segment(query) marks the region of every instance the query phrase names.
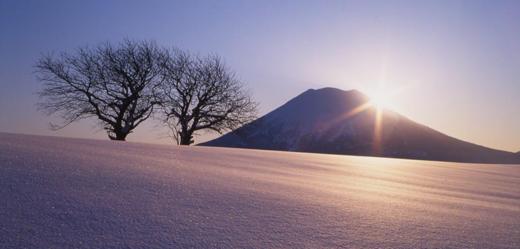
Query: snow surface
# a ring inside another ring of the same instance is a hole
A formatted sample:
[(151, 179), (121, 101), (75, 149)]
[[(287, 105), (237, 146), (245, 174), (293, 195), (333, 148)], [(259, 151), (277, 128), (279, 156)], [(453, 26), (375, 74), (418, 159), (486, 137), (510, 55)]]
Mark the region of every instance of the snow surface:
[(516, 165), (486, 165), (282, 152), (202, 147), (185, 147), (5, 134), (0, 134), (0, 248), (520, 248), (520, 167)]

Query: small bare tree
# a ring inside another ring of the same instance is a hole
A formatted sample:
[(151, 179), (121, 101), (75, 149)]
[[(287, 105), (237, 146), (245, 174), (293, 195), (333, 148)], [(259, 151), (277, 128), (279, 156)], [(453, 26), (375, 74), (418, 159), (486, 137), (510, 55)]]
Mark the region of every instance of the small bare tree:
[(174, 50), (169, 53), (169, 58), (162, 63), (164, 80), (161, 87), (159, 98), (166, 117), (165, 121), (169, 123), (170, 127), (177, 135), (178, 143), (182, 145), (189, 145), (194, 142), (193, 137), (198, 131), (205, 130), (214, 131), (220, 133), (237, 128), (242, 125), (251, 121), (255, 118), (257, 105), (244, 89), (242, 84), (237, 78), (224, 64), (220, 56), (212, 55), (205, 57), (195, 56), (189, 53), (178, 50)]
[(45, 111), (49, 114), (57, 114), (66, 121), (59, 126), (53, 125), (54, 129), (60, 129), (73, 122), (83, 119), (94, 117), (98, 119), (103, 129), (107, 131), (109, 138), (113, 140), (124, 140), (137, 126), (150, 117), (156, 104), (155, 91), (162, 81), (161, 64), (167, 54), (165, 50), (159, 49), (153, 42), (136, 42), (127, 40), (115, 46), (106, 43), (93, 48), (80, 48), (73, 54), (62, 53), (58, 58), (49, 55), (41, 58), (36, 65), (38, 77), (44, 84), (43, 89), (39, 94), (43, 101), (39, 105), (40, 109)]

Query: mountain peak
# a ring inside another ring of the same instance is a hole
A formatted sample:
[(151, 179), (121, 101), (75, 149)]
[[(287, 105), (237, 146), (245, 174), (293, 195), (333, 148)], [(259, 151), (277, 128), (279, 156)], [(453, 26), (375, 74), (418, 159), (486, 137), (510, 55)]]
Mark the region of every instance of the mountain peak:
[(302, 94), (307, 94), (328, 95), (338, 95), (357, 96), (367, 98), (369, 98), (367, 96), (360, 91), (356, 89), (347, 90), (343, 90), (338, 88), (330, 87), (323, 87), (325, 88), (313, 89), (309, 89)]
[(291, 100), (286, 104), (293, 105), (297, 105), (303, 108), (309, 107), (313, 106), (312, 110), (318, 108), (324, 110), (332, 110), (345, 111), (345, 108), (349, 109), (365, 103), (369, 101), (369, 97), (359, 91), (354, 89), (346, 91), (337, 88), (329, 87), (317, 89), (309, 89)]

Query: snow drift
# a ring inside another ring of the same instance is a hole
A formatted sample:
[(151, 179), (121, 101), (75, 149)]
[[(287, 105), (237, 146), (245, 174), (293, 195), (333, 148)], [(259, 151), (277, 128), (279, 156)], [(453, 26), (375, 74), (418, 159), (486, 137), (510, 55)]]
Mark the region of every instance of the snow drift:
[(520, 248), (520, 168), (516, 165), (485, 165), (299, 153), (203, 147), (185, 147), (5, 134), (0, 134), (0, 248)]

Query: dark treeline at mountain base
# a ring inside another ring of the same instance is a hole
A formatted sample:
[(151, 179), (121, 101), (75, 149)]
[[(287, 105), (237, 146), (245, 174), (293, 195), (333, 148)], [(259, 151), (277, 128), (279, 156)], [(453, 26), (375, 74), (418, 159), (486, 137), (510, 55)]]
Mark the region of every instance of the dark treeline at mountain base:
[(188, 145), (194, 143), (193, 136), (199, 130), (211, 130), (221, 133), (238, 127), (254, 119), (256, 114), (256, 104), (232, 71), (225, 65), (218, 55), (198, 56), (179, 49), (168, 49), (157, 46), (154, 42), (145, 41), (139, 42), (126, 40), (116, 45), (108, 43), (101, 44), (95, 47), (85, 47), (77, 49), (74, 53), (62, 53), (57, 56), (51, 55), (43, 56), (36, 64), (38, 78), (43, 84), (43, 88), (39, 93), (41, 100), (39, 108), (49, 114), (56, 114), (65, 121), (60, 125), (52, 124), (52, 129), (59, 129), (79, 120), (90, 118), (96, 118), (111, 140), (124, 140), (140, 124), (154, 115), (174, 131), (173, 136), (179, 144)]

